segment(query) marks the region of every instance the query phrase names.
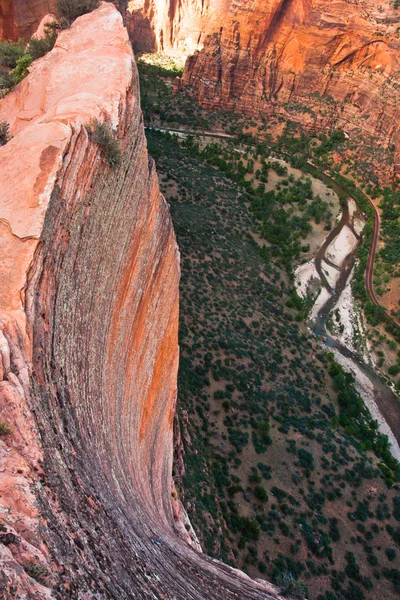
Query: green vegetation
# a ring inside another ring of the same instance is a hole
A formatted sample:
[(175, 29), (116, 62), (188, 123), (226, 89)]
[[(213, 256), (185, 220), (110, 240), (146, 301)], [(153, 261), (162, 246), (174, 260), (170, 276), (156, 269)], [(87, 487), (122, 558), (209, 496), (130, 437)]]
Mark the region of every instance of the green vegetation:
[(5, 145), (11, 139), (9, 123), (7, 121), (3, 120), (1, 121), (0, 122), (0, 147)]
[[(331, 168), (331, 154), (347, 143), (342, 132), (333, 130), (330, 135), (306, 136), (290, 123), (273, 145), (267, 134), (262, 141), (243, 129), (255, 125), (247, 118), (202, 111), (183, 93), (171, 98), (171, 79), (162, 74), (162, 83), (148, 77), (145, 118), (156, 125), (158, 120), (211, 130), (218, 126), (236, 134), (239, 139), (216, 144), (190, 138), (185, 141), (153, 131), (148, 132), (149, 151), (156, 160), (162, 191), (169, 203), (181, 254), (181, 282), (179, 411), (185, 411), (182, 426), (187, 426), (191, 442), (185, 442), (186, 474), (180, 494), (190, 506), (189, 515), (207, 553), (277, 584), (287, 578), (306, 583), (314, 600), (361, 600), (383, 594), (388, 600), (395, 597), (400, 572), (393, 568), (400, 537), (400, 528), (396, 517), (398, 492), (391, 486), (399, 475), (397, 462), (392, 459), (386, 437), (378, 434), (375, 423), (354, 388), (354, 382), (309, 335), (303, 321), (308, 306), (293, 291), (291, 262), (301, 262), (309, 247), (308, 226), (331, 229), (333, 214), (331, 203), (311, 194), (308, 174), (319, 177), (325, 168), (333, 178), (342, 176)], [(365, 211), (370, 209), (368, 198), (345, 178), (346, 186)], [(283, 163), (270, 157), (281, 157), (306, 171), (302, 178), (291, 176)], [(141, 78), (154, 71), (142, 63)]]
[(114, 168), (118, 167), (121, 161), (121, 148), (120, 143), (114, 136), (114, 134), (111, 128), (107, 123), (94, 119), (85, 127), (89, 135), (93, 142), (98, 145), (103, 153), (110, 168)]
[(25, 50), (25, 42), (21, 38), (18, 42), (6, 41), (0, 42), (0, 98), (8, 93), (26, 77), (29, 72), (29, 68), (33, 61), (42, 57), (53, 49), (57, 38), (59, 29), (70, 25), (76, 18), (97, 8), (100, 4), (100, 0), (57, 0), (56, 5), (56, 11), (59, 18), (59, 24), (55, 22), (49, 22), (45, 27), (44, 37), (40, 38), (33, 37)]
[(35, 561), (31, 561), (25, 566), (25, 570), (28, 575), (40, 583), (45, 583), (48, 576), (49, 576), (49, 572), (45, 565)]
[(3, 70), (10, 70), (15, 68), (17, 64), (19, 59), (22, 58), (25, 53), (25, 47), (23, 39), (19, 39), (18, 42), (8, 41), (4, 40), (0, 42), (0, 68)]
[(70, 24), (77, 18), (98, 8), (100, 4), (100, 0), (57, 0), (56, 5), (56, 11), (59, 17), (64, 20), (65, 24)]
[(141, 97), (141, 105), (146, 120), (151, 122), (153, 115), (162, 110), (163, 103), (168, 102), (171, 98), (173, 83), (176, 77), (181, 75), (183, 70), (182, 66), (178, 65), (172, 58), (156, 54), (145, 54), (138, 57), (137, 62), (140, 77)]
[(56, 22), (46, 23), (44, 30), (44, 35), (42, 38), (32, 37), (28, 45), (27, 54), (33, 59), (31, 60), (36, 60), (42, 57), (52, 50), (54, 46), (57, 39), (59, 26)]
[(7, 422), (2, 421), (1, 423), (0, 421), (0, 436), (6, 436), (11, 434), (12, 433), (12, 429), (11, 428)]
[(30, 41), (26, 50), (24, 42), (22, 39), (17, 42), (7, 41), (0, 42), (0, 95), (4, 96), (27, 76), (29, 72), (29, 68), (33, 61), (43, 56), (53, 49), (58, 33), (58, 25), (54, 21), (45, 25), (45, 35), (41, 38), (37, 38), (33, 37)]
[[(182, 259), (179, 394), (179, 408), (188, 412), (191, 445), (186, 445), (186, 476), (180, 493), (194, 508), (189, 515), (207, 552), (251, 573), (277, 582), (284, 573), (291, 573), (295, 579), (303, 579), (320, 600), (365, 597), (373, 583), (372, 570), (378, 571), (388, 591), (393, 587), (390, 556), (384, 550), (390, 549), (397, 534), (393, 525), (393, 537), (383, 526), (396, 523), (377, 496), (370, 498), (367, 512), (360, 503), (372, 485), (381, 490), (396, 477), (396, 465), (386, 465), (387, 441), (379, 437), (365, 405), (360, 405), (351, 381), (329, 355), (320, 351), (301, 324), (293, 322), (292, 288), (286, 267), (252, 238), (260, 223), (251, 208), (251, 194), (208, 161), (207, 155), (162, 133), (148, 132), (149, 151), (156, 160), (162, 191), (169, 201)], [(352, 544), (355, 539), (355, 567), (343, 560), (342, 544)], [(376, 533), (372, 528), (380, 509), (384, 517)], [(363, 535), (357, 529), (358, 524), (368, 526)], [(373, 460), (370, 448), (381, 455)], [(359, 579), (351, 578), (359, 567)], [(216, 535), (220, 527), (225, 534)]]
[(284, 592), (296, 598), (305, 599), (307, 596), (307, 587), (302, 580), (299, 580), (294, 577), (292, 573), (284, 573), (279, 577), (278, 583)]

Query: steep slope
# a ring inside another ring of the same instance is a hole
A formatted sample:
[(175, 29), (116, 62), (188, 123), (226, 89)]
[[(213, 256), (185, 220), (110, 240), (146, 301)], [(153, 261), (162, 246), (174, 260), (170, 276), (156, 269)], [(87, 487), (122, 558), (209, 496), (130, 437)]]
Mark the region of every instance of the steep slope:
[[(308, 2), (291, 1), (287, 2), (254, 3), (243, 1), (231, 3), (229, 17), (225, 21), (221, 32), (208, 38), (204, 50), (189, 59), (183, 78), (184, 85), (192, 88), (200, 103), (209, 108), (225, 107), (255, 115), (269, 112), (274, 108), (295, 99), (309, 109), (316, 109), (315, 121), (323, 127), (341, 124), (349, 134), (354, 129), (374, 136), (386, 147), (393, 143), (396, 147), (395, 168), (400, 168), (399, 148), (400, 141), (395, 123), (399, 117), (399, 92), (397, 88), (400, 42), (395, 32), (399, 19), (387, 3), (380, 14), (360, 5), (339, 0), (328, 4), (315, 0)], [(327, 118), (322, 117), (318, 109), (321, 96), (331, 97), (336, 105)], [(302, 116), (294, 116), (306, 124), (314, 125), (314, 118), (305, 112)]]
[[(77, 20), (70, 29), (62, 32), (52, 53), (33, 64), (30, 75), (0, 103), (0, 118), (9, 120), (14, 138), (0, 149), (1, 296), (1, 354), (0, 419), (13, 429), (9, 435), (1, 435), (0, 587), (3, 598), (168, 598), (260, 599), (275, 598), (273, 585), (251, 581), (248, 577), (194, 551), (176, 532), (186, 530), (179, 521), (179, 506), (172, 498), (173, 421), (176, 397), (179, 257), (166, 201), (160, 196), (154, 165), (147, 153), (138, 95), (136, 67), (121, 17), (111, 4), (103, 3), (98, 10)], [(108, 121), (121, 140), (123, 155), (120, 167), (112, 171), (84, 127), (93, 117)]]
[(190, 53), (202, 47), (206, 35), (220, 29), (228, 12), (230, 4), (230, 0), (153, 0), (149, 2), (145, 0), (135, 0), (127, 3), (127, 20), (129, 32), (135, 49), (139, 51), (158, 51)]

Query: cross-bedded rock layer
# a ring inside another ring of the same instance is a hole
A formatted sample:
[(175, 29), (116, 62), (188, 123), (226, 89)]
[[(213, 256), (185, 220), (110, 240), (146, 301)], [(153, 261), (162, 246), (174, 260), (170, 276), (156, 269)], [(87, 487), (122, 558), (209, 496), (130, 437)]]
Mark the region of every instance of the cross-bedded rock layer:
[[(0, 266), (0, 350), (1, 354), (0, 419), (12, 427), (11, 435), (0, 437), (0, 587), (2, 598), (142, 599), (266, 599), (275, 597), (273, 586), (252, 579), (195, 551), (181, 518), (182, 510), (172, 498), (173, 419), (176, 399), (179, 256), (167, 204), (160, 194), (153, 161), (148, 157), (139, 102), (138, 79), (130, 44), (119, 13), (111, 4), (103, 3), (98, 10), (77, 20), (70, 29), (61, 33), (53, 52), (33, 64), (30, 75), (0, 103), (0, 118), (9, 120), (14, 138), (0, 150), (0, 213), (1, 239)], [(121, 167), (111, 170), (84, 126), (93, 118), (105, 120), (116, 130), (123, 149)]]

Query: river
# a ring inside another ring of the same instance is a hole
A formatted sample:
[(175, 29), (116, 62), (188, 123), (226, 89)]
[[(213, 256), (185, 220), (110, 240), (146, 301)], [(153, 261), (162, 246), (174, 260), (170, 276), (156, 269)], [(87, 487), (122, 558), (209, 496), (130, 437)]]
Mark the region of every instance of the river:
[[(326, 331), (326, 322), (331, 312), (334, 308), (346, 286), (354, 264), (355, 259), (354, 251), (347, 255), (341, 267), (339, 276), (333, 290), (324, 277), (321, 264), (322, 260), (329, 264), (333, 263), (325, 256), (329, 246), (345, 226), (349, 226), (354, 231), (350, 224), (349, 196), (347, 191), (333, 180), (325, 175), (319, 174), (322, 179), (327, 180), (336, 193), (343, 199), (342, 206), (342, 215), (340, 221), (327, 237), (319, 250), (315, 259), (315, 266), (323, 284), (329, 293), (329, 297), (317, 314), (314, 330), (316, 334), (324, 339), (327, 347), (338, 352), (345, 360), (340, 361), (345, 368), (352, 371), (359, 385), (359, 390), (372, 414), (380, 423), (380, 430), (387, 435), (392, 444), (393, 455), (400, 460), (400, 401), (391, 389), (360, 356), (342, 344)], [(390, 431), (385, 426), (379, 418), (380, 412)], [(365, 378), (370, 382), (370, 386), (365, 386)], [(362, 238), (358, 236), (358, 245)]]

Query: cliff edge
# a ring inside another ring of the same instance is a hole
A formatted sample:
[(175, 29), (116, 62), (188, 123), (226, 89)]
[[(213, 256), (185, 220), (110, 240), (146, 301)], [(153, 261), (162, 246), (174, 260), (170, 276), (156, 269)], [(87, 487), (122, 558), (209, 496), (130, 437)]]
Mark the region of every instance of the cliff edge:
[[(0, 151), (0, 282), (0, 349), (1, 355), (0, 418), (12, 431), (0, 437), (0, 588), (3, 598), (144, 599), (266, 599), (275, 597), (276, 588), (265, 582), (258, 582), (195, 551), (177, 532), (177, 510), (172, 508), (173, 420), (176, 400), (179, 256), (167, 204), (159, 191), (153, 160), (148, 157), (139, 101), (137, 72), (123, 19), (112, 4), (104, 3), (95, 11), (76, 20), (70, 29), (61, 33), (52, 52), (32, 65), (29, 76), (0, 102), (0, 119), (9, 121), (13, 137)], [(84, 126), (94, 119), (105, 121), (121, 143), (122, 159), (118, 168), (112, 169)]]

